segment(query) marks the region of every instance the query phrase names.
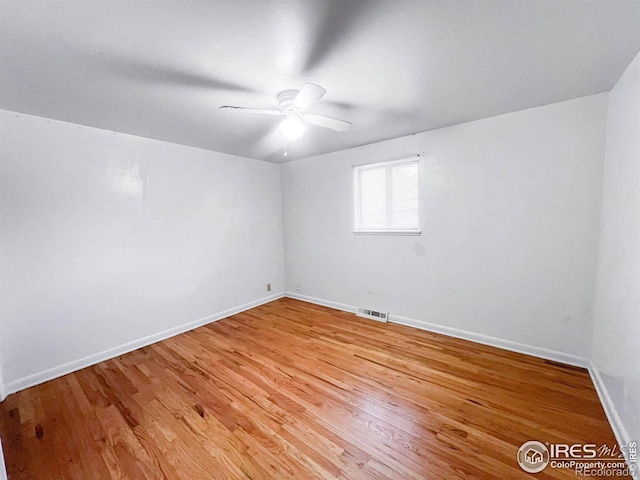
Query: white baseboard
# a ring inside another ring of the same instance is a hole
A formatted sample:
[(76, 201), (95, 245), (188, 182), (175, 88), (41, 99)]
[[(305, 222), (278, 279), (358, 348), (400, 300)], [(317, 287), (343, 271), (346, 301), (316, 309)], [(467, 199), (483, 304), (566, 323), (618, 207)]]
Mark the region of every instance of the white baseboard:
[[(631, 438), (622, 421), (609, 394), (605, 384), (594, 362), (590, 361), (589, 371), (594, 385), (606, 415), (619, 445), (624, 445), (628, 446), (631, 441), (638, 441)], [(625, 458), (628, 464), (631, 464), (630, 459), (628, 457), (628, 451), (625, 451)], [(636, 471), (636, 475), (633, 478), (638, 480), (640, 472)]]
[[(470, 341), (506, 350), (512, 351), (582, 368), (589, 368), (591, 362), (586, 358), (575, 355), (517, 342), (450, 327), (435, 324), (406, 317), (389, 314), (389, 322), (399, 324)], [(287, 291), (284, 296), (353, 313), (357, 311), (355, 307), (348, 305)]]
[(8, 395), (45, 382), (115, 357), (169, 338), (204, 325), (258, 306), (283, 297), (285, 293), (278, 293), (217, 313), (202, 318), (134, 341), (54, 367), (10, 382), (4, 386), (5, 392)]
[(321, 299), (288, 291), (284, 293), (284, 296), (295, 299), (307, 302), (340, 310), (355, 314), (356, 308), (349, 305), (322, 299)]
[(396, 315), (389, 315), (390, 322), (413, 327), (420, 329), (482, 344), (514, 352), (528, 355), (569, 365), (585, 368), (589, 368), (589, 359), (575, 355), (527, 344), (455, 328), (435, 324), (420, 320), (413, 319)]

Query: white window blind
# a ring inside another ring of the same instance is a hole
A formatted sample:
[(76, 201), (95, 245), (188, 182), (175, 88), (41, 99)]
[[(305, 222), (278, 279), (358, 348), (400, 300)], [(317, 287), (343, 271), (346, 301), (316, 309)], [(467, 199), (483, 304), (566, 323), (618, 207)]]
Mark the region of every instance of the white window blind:
[(419, 162), (417, 157), (376, 164), (354, 167), (355, 217), (354, 233), (376, 233), (419, 234), (418, 195), (418, 180)]

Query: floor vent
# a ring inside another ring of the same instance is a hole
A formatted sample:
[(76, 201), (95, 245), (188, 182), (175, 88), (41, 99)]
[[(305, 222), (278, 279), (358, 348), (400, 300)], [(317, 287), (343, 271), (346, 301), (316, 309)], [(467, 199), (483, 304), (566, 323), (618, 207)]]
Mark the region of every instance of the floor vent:
[(382, 312), (363, 307), (357, 307), (356, 314), (357, 316), (374, 320), (382, 322), (387, 322), (389, 316), (388, 312)]

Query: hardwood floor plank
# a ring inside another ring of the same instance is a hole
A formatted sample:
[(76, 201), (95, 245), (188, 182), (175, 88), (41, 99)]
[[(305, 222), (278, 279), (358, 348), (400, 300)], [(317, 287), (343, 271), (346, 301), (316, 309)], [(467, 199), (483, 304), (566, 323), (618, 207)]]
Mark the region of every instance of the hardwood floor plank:
[[(281, 299), (9, 396), (0, 406), (0, 428), (10, 479), (245, 479), (435, 479), (532, 478), (516, 462), (517, 449), (526, 441), (611, 444), (616, 442), (589, 376), (585, 370), (403, 326), (365, 320), (348, 313), (290, 299)], [(546, 468), (536, 479), (576, 478), (573, 470)]]

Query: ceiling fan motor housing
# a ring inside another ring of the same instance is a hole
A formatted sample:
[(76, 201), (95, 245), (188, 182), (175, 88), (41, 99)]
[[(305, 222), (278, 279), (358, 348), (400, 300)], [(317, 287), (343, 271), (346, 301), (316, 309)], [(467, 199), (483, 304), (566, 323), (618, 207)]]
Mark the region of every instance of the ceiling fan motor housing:
[(278, 100), (279, 104), (279, 108), (285, 113), (290, 113), (288, 112), (297, 108), (293, 104), (294, 100), (300, 91), (297, 90), (284, 90), (277, 95)]

